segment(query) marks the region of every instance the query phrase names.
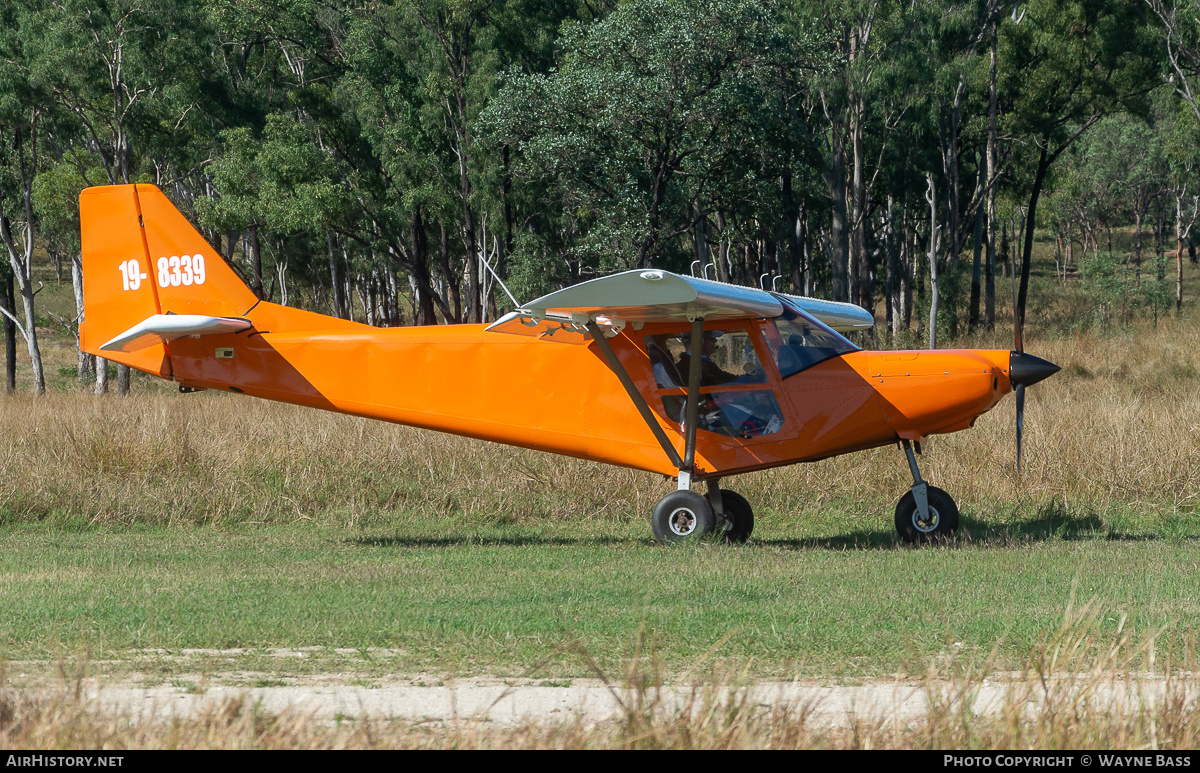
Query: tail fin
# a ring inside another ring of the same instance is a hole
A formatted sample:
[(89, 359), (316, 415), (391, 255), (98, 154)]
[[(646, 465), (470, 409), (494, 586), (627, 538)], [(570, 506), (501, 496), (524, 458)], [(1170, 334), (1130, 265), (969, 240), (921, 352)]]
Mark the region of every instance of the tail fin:
[(154, 185), (126, 185), (91, 188), (82, 191), (80, 202), (85, 315), (79, 335), (82, 350), (164, 377), (171, 376), (165, 345), (157, 344), (134, 351), (101, 351), (101, 346), (156, 314), (183, 314), (215, 317), (244, 316), (258, 298)]

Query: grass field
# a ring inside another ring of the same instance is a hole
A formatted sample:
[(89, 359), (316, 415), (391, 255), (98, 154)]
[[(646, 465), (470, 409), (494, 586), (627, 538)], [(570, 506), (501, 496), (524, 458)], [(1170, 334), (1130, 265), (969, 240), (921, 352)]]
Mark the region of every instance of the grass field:
[[(213, 678), (275, 680), (306, 672), (334, 671), (367, 680), (388, 674), (528, 676), (549, 679), (624, 673), (636, 652), (654, 654), (657, 679), (687, 680), (718, 669), (752, 680), (802, 678), (841, 680), (987, 669), (1021, 671), (1081, 604), (1094, 615), (1072, 653), (1073, 669), (1107, 663), (1115, 640), (1131, 643), (1119, 667), (1141, 673), (1170, 673), (1194, 667), (1200, 491), (1200, 328), (1193, 313), (1070, 327), (1074, 288), (1067, 285), (1031, 314), (1025, 349), (1062, 365), (1064, 371), (1028, 392), (1024, 473), (1015, 471), (1011, 398), (966, 432), (930, 441), (922, 461), (923, 475), (958, 499), (964, 525), (956, 543), (931, 549), (904, 548), (893, 539), (892, 507), (911, 482), (901, 453), (890, 448), (729, 480), (755, 506), (757, 526), (750, 545), (662, 548), (649, 537), (648, 513), (669, 485), (656, 476), (222, 394), (178, 395), (159, 382), (137, 378), (131, 398), (96, 397), (74, 386), (72, 348), (48, 346), (52, 392), (41, 399), (21, 394), (0, 401), (0, 541), (0, 660), (24, 663), (28, 683), (47, 676), (62, 658), (86, 655), (94, 671), (167, 682), (198, 671)], [(958, 345), (1009, 348), (1012, 330), (1003, 325)], [(184, 664), (157, 654), (187, 648), (221, 651)], [(269, 648), (316, 648), (303, 660), (271, 657)], [(491, 736), (459, 745), (506, 745)], [(529, 731), (542, 745), (571, 744)]]
[[(998, 647), (996, 666), (1017, 669), (1035, 645), (1060, 624), (1071, 601), (1093, 600), (1104, 613), (1096, 631), (1101, 642), (1119, 626), (1143, 639), (1165, 626), (1157, 646), (1159, 657), (1186, 658), (1197, 613), (1195, 549), (1190, 540), (1111, 540), (1101, 533), (981, 541), (937, 550), (831, 548), (807, 542), (782, 523), (779, 535), (736, 550), (715, 545), (683, 550), (664, 550), (646, 540), (640, 523), (609, 528), (483, 527), (465, 537), (463, 525), (419, 519), (393, 529), (297, 527), (47, 529), (43, 527), (7, 527), (0, 576), (5, 625), (0, 645), (8, 658), (50, 660), (89, 649), (99, 658), (133, 658), (146, 649), (247, 648), (233, 663), (223, 656), (199, 665), (201, 671), (333, 668), (370, 675), (418, 673), (551, 677), (589, 676), (581, 647), (612, 674), (633, 654), (639, 636), (652, 645), (667, 675), (679, 675), (707, 660), (746, 669), (753, 678), (852, 677), (925, 672), (950, 660), (979, 665)], [(316, 655), (296, 664), (252, 652), (277, 647), (354, 648), (386, 655)], [(196, 662), (178, 666), (194, 673)]]

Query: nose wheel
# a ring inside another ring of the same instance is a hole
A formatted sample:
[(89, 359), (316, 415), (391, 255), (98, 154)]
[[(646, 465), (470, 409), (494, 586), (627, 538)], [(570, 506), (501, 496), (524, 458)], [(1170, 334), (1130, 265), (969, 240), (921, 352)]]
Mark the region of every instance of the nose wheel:
[(927, 514), (921, 514), (912, 491), (905, 494), (897, 504), (895, 512), (895, 526), (900, 539), (907, 543), (927, 543), (948, 539), (956, 532), (959, 524), (959, 513), (955, 503), (948, 493), (937, 487), (927, 486)]
[(906, 543), (925, 543), (947, 539), (957, 531), (959, 524), (959, 511), (952, 497), (942, 489), (928, 485), (921, 477), (916, 461), (912, 444), (909, 440), (900, 440), (906, 454), (914, 480), (912, 488), (898, 502), (895, 513), (895, 525), (899, 538)]

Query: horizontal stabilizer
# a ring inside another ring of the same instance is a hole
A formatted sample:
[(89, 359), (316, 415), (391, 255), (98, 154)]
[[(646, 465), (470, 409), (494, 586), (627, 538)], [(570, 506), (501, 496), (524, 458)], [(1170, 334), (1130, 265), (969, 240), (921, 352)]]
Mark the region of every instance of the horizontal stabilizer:
[(208, 335), (240, 332), (251, 328), (253, 323), (243, 318), (215, 317), (202, 315), (154, 314), (101, 346), (101, 350), (112, 351), (132, 352), (179, 338), (190, 336), (197, 337)]

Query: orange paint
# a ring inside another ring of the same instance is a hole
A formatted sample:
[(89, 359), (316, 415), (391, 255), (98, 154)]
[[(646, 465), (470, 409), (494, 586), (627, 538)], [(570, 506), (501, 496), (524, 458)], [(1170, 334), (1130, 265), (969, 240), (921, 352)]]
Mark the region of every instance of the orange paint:
[[(225, 262), (153, 185), (90, 188), (81, 195), (86, 317), (80, 332), (83, 350), (192, 387), (223, 390), (625, 466), (671, 476), (678, 473), (592, 339), (573, 345), (487, 331), (482, 324), (381, 329), (257, 300)], [(822, 458), (966, 428), (1010, 391), (1008, 351), (945, 350), (904, 352), (848, 351), (783, 378), (775, 358), (786, 342), (769, 319), (724, 320), (706, 325), (745, 341), (746, 356), (761, 363), (759, 381), (700, 388), (711, 415), (746, 416), (744, 430), (731, 419), (727, 431), (698, 431), (694, 477), (717, 477)], [(681, 406), (687, 389), (658, 386), (650, 349), (691, 329), (686, 321), (625, 326), (609, 343), (678, 453), (684, 455), (683, 431), (665, 405)], [(241, 332), (177, 338), (134, 351), (101, 351), (102, 344), (158, 314), (243, 318), (253, 326)]]

